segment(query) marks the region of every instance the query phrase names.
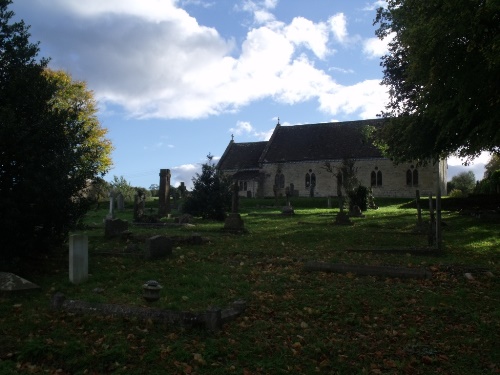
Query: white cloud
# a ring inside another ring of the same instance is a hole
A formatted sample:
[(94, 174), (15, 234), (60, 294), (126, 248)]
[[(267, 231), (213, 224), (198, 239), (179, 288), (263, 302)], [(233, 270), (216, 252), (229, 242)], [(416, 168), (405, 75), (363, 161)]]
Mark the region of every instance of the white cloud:
[(184, 182), (185, 186), (190, 190), (193, 188), (192, 179), (197, 173), (201, 173), (201, 165), (189, 164), (185, 164), (171, 168), (171, 184), (174, 186), (179, 186), (180, 182)]
[(393, 33), (382, 40), (376, 37), (366, 39), (363, 43), (363, 52), (367, 57), (371, 59), (380, 57), (388, 53), (388, 45), (393, 39)]
[[(315, 57), (322, 59), (332, 53), (328, 46), (335, 41), (342, 44), (349, 41), (346, 16), (342, 13), (335, 14), (325, 23), (315, 23), (303, 17), (296, 17), (287, 25), (277, 21), (271, 11), (277, 6), (277, 0), (245, 1), (243, 8), (254, 15), (261, 11), (257, 27), (250, 28), (242, 40), (224, 39), (215, 29), (201, 25), (185, 11), (179, 8), (176, 0), (86, 0), (35, 0), (27, 4), (19, 1), (16, 7), (24, 7), (24, 14), (33, 14), (34, 26), (40, 34), (40, 39), (52, 58), (51, 67), (65, 69), (77, 79), (85, 79), (103, 108), (121, 106), (133, 117), (184, 118), (200, 118), (235, 110), (256, 100), (271, 98), (284, 103), (292, 104), (310, 100), (318, 100), (320, 109), (330, 114), (359, 112), (363, 117), (380, 112), (385, 94), (376, 81), (365, 81), (349, 86), (340, 85), (325, 71), (315, 66)], [(305, 50), (310, 50), (313, 54), (307, 55)]]
[(344, 43), (347, 39), (348, 35), (347, 28), (347, 21), (346, 17), (343, 13), (339, 13), (329, 18), (328, 23), (329, 21), (330, 30), (333, 34), (336, 40), (340, 42), (340, 43)]
[(338, 86), (331, 92), (320, 95), (320, 107), (323, 111), (332, 115), (336, 115), (340, 112), (348, 114), (357, 113), (360, 118), (365, 119), (374, 118), (383, 110), (388, 97), (387, 88), (381, 85), (379, 80), (366, 80), (351, 86)]
[(267, 131), (261, 132), (257, 131), (249, 122), (245, 121), (238, 121), (235, 128), (228, 129), (234, 136), (247, 135), (262, 141), (266, 140), (267, 142), (271, 136), (274, 130), (274, 128)]
[(328, 29), (326, 24), (322, 23), (315, 23), (302, 17), (297, 17), (293, 19), (291, 24), (285, 27), (284, 32), (287, 39), (291, 41), (296, 45), (305, 45), (320, 59), (324, 58), (328, 51), (327, 45), (328, 41)]
[(381, 7), (386, 8), (387, 6), (387, 1), (385, 0), (378, 0), (374, 2), (367, 4), (363, 9), (363, 10), (368, 11), (373, 11)]

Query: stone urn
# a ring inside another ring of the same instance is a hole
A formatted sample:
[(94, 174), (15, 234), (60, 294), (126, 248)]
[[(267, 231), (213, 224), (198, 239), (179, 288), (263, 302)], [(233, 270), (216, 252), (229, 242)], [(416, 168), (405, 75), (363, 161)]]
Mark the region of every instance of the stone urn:
[(160, 297), (160, 292), (162, 288), (162, 287), (157, 281), (153, 280), (150, 280), (143, 284), (143, 297), (146, 301), (150, 302), (154, 302), (158, 300)]

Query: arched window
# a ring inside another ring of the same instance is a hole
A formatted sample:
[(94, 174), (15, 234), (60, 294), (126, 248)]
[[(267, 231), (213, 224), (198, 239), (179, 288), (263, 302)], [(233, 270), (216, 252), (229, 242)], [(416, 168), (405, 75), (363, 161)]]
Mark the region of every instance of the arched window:
[(419, 170), (415, 169), (413, 171), (413, 186), (417, 186), (419, 182), (419, 178), (418, 171)]
[(406, 175), (406, 182), (407, 186), (412, 186), (412, 180), (413, 180), (412, 176), (412, 172), (409, 168), (409, 170), (407, 170)]
[(310, 185), (311, 181), (310, 175), (308, 172), (305, 176), (305, 186), (307, 189)]
[(248, 181), (244, 181), (244, 189), (246, 192), (247, 189), (247, 185), (248, 187), (247, 182)]
[(312, 181), (310, 182), (312, 186), (315, 186), (316, 184), (316, 177), (314, 173), (312, 173), (311, 176), (310, 180)]
[(284, 188), (285, 186), (285, 178), (283, 173), (277, 173), (275, 176), (275, 186), (278, 188)]
[(419, 176), (418, 171), (417, 169), (413, 169), (413, 171), (410, 169), (408, 169), (406, 173), (406, 182), (407, 186), (411, 186), (414, 187), (418, 186)]
[(382, 173), (379, 169), (379, 171), (372, 171), (370, 177), (371, 185), (372, 187), (377, 186), (382, 186)]

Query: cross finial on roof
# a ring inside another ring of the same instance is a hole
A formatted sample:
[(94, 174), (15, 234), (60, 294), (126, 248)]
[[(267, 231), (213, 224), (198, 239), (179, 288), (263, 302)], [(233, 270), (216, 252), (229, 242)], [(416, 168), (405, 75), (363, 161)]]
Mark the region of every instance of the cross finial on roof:
[(278, 121), (277, 125), (280, 125), (280, 120), (278, 116)]
[(234, 136), (235, 135), (231, 134), (231, 140), (234, 141)]

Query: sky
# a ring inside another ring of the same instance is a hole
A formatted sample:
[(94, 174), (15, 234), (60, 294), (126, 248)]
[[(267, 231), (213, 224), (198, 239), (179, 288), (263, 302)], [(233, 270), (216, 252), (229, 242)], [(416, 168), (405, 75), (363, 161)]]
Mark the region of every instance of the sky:
[[(148, 187), (159, 182), (159, 169), (171, 169), (171, 185), (178, 186), (182, 180), (189, 188), (210, 153), (217, 162), (233, 137), (235, 142), (250, 142), (268, 140), (278, 121), (283, 125), (291, 125), (375, 118), (383, 109), (388, 97), (388, 88), (381, 85), (382, 71), (379, 58), (386, 53), (388, 41), (375, 38), (373, 22), (377, 7), (385, 5), (384, 1), (344, 0), (17, 0), (8, 8), (15, 12), (15, 20), (23, 19), (30, 26), (31, 42), (40, 42), (40, 57), (50, 57), (49, 68), (66, 71), (75, 80), (85, 81), (94, 94), (99, 108), (98, 117), (114, 147), (112, 157), (114, 165), (104, 179), (110, 181), (116, 176), (122, 176), (133, 186)], [(480, 181), (488, 158), (484, 155), (466, 169), (456, 157), (449, 160), (448, 179), (460, 172), (472, 170)]]

